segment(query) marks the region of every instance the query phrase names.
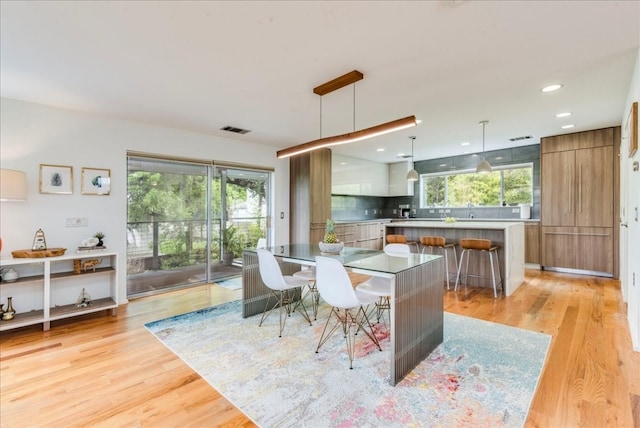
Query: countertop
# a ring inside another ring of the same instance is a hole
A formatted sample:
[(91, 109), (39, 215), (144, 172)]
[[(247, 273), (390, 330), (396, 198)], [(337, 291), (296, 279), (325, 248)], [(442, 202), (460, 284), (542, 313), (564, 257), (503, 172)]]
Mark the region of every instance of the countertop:
[(434, 228), (467, 229), (482, 229), (486, 230), (491, 229), (506, 229), (510, 227), (522, 224), (522, 221), (493, 221), (489, 222), (475, 221), (470, 221), (449, 223), (442, 221), (435, 222), (433, 221), (406, 221), (402, 222), (394, 222), (384, 225), (387, 227), (391, 227)]
[[(364, 219), (354, 220), (336, 220), (335, 223), (338, 224), (359, 223), (374, 222), (391, 222), (395, 223), (400, 222), (412, 222), (416, 221), (423, 222), (444, 222), (441, 218), (411, 218), (407, 219), (394, 217), (392, 218)], [(510, 223), (514, 222), (535, 223), (540, 223), (540, 219), (521, 219), (517, 218), (509, 219), (492, 219), (476, 218), (472, 219), (464, 218), (457, 218), (456, 222), (464, 223), (473, 222), (506, 222)]]

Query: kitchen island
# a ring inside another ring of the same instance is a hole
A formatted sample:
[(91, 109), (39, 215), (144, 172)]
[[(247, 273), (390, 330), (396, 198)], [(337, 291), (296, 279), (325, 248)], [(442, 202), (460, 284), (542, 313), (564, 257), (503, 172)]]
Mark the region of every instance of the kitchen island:
[[(419, 241), (421, 236), (444, 236), (448, 242), (458, 242), (464, 238), (477, 238), (488, 239), (499, 247), (498, 251), (501, 275), (503, 280), (505, 296), (509, 296), (523, 283), (525, 267), (524, 256), (525, 249), (524, 236), (524, 225), (521, 221), (513, 222), (479, 222), (469, 221), (449, 223), (442, 221), (407, 221), (403, 222), (385, 223), (385, 236), (389, 234), (405, 234), (410, 241)], [(489, 276), (489, 261), (476, 257), (469, 263), (469, 270), (484, 276)], [(469, 286), (475, 286), (490, 287), (490, 281), (479, 278), (469, 278)], [(461, 249), (457, 245), (458, 261), (460, 258)]]

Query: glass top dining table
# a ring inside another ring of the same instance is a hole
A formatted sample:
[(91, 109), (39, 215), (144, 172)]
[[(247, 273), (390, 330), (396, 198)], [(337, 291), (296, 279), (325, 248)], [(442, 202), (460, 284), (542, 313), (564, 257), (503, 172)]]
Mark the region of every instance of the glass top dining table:
[[(292, 244), (267, 248), (280, 260), (280, 266), (283, 274), (290, 275), (301, 269), (299, 265), (315, 265), (316, 256), (327, 256), (339, 259), (345, 267), (354, 272), (389, 278), (391, 287), (390, 310), (390, 384), (395, 385), (436, 348), (443, 341), (443, 309), (444, 265), (442, 256), (411, 253), (404, 256), (387, 254), (383, 251), (360, 248), (344, 247), (339, 254), (329, 255), (321, 252), (317, 244)], [(270, 292), (262, 282), (259, 272), (257, 253), (255, 249), (246, 249), (243, 254), (243, 318), (262, 313)]]
[[(346, 268), (357, 271), (361, 271), (374, 276), (383, 276), (387, 277), (442, 257), (437, 255), (413, 253), (407, 254), (389, 254), (379, 250), (351, 247), (344, 247), (339, 254), (330, 254), (321, 252), (317, 244), (293, 244), (266, 248), (277, 257), (282, 257), (285, 261), (307, 265), (315, 265), (315, 257), (324, 256), (339, 259)], [(247, 249), (246, 252), (255, 252), (255, 249)]]

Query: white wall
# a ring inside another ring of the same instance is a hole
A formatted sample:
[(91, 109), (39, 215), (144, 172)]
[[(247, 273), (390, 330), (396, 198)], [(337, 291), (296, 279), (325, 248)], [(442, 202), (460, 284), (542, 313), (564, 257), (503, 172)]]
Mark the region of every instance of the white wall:
[(640, 210), (640, 171), (633, 171), (632, 162), (640, 162), (640, 150), (638, 150), (632, 158), (628, 157), (628, 147), (629, 141), (626, 126), (629, 112), (633, 102), (640, 101), (640, 49), (639, 49), (624, 111), (622, 121), (621, 166), (621, 220), (629, 226), (620, 228), (620, 241), (621, 245), (620, 252), (620, 278), (624, 297), (628, 304), (628, 319), (634, 351), (640, 351), (640, 226), (638, 210)]
[[(24, 202), (0, 202), (0, 236), (3, 242), (1, 257), (11, 257), (11, 250), (31, 248), (35, 231), (40, 227), (44, 230), (48, 247), (65, 247), (68, 253), (74, 251), (81, 241), (100, 231), (106, 234), (105, 245), (120, 253), (119, 268), (119, 300), (126, 303), (126, 198), (127, 150), (207, 160), (219, 160), (274, 168), (275, 196), (273, 211), (278, 214), (273, 221), (275, 231), (274, 242), (289, 243), (289, 159), (277, 160), (275, 147), (245, 142), (109, 117), (82, 113), (0, 98), (0, 168), (26, 171), (28, 184), (28, 200)], [(73, 195), (39, 194), (39, 168), (40, 164), (73, 166)], [(82, 167), (111, 169), (111, 194), (107, 196), (81, 195), (80, 182)], [(64, 220), (69, 217), (88, 217), (88, 227), (66, 228)], [(280, 219), (279, 212), (285, 212), (285, 219)]]

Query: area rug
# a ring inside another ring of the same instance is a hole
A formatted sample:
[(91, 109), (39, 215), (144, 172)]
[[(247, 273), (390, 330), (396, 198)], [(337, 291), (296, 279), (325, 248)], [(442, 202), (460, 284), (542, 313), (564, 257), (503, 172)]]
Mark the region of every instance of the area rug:
[(364, 335), (358, 335), (353, 371), (349, 369), (349, 363), (342, 334), (336, 333), (315, 353), (329, 308), (322, 307), (312, 327), (297, 314), (287, 319), (282, 339), (278, 337), (278, 313), (274, 314), (259, 328), (260, 316), (242, 319), (240, 301), (230, 303), (146, 324), (155, 336), (258, 425), (262, 427), (454, 427), (464, 426), (523, 427), (543, 367), (550, 342), (550, 336), (543, 334), (447, 313), (444, 317), (444, 341), (435, 351), (394, 388), (389, 384), (390, 368), (389, 338), (385, 324), (374, 326), (384, 351), (378, 351)]
[(216, 284), (228, 289), (233, 290), (237, 290), (242, 288), (242, 277), (240, 276), (236, 276), (238, 277), (234, 277), (221, 280), (216, 280), (215, 282)]

